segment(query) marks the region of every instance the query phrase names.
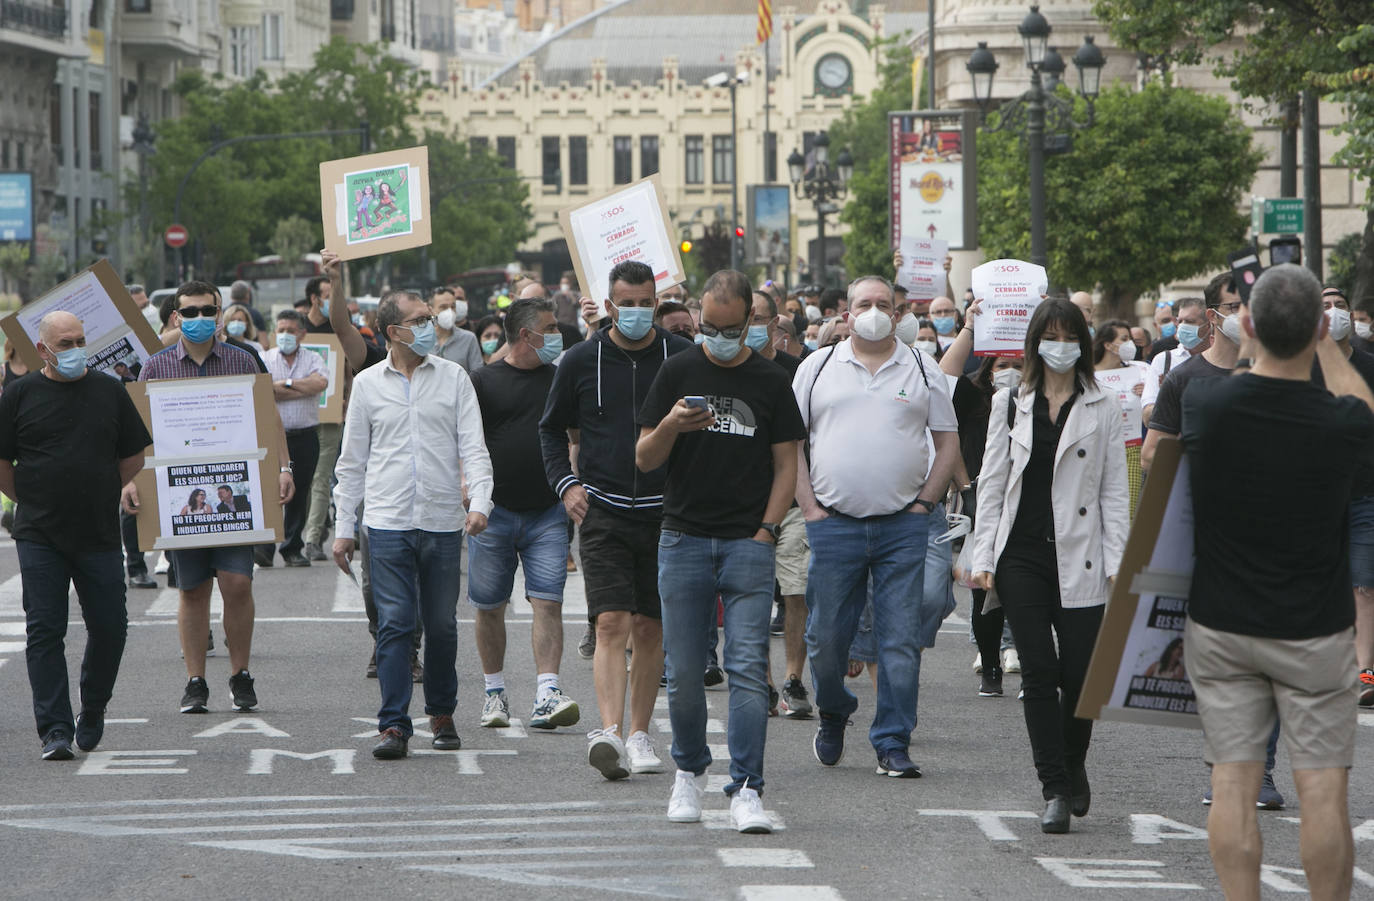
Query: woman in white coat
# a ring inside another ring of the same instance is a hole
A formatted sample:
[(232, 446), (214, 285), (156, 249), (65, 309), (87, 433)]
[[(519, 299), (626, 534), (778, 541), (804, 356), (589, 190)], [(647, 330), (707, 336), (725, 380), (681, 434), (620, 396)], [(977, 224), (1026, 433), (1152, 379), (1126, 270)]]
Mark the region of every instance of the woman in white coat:
[(1101, 391), (1094, 376), (1089, 328), (1080, 310), (1062, 297), (1043, 301), (1028, 323), (1022, 386), (994, 394), (978, 494), (973, 567), (979, 587), (997, 591), (1021, 659), (1025, 717), (1035, 765), (1047, 805), (1040, 827), (1047, 833), (1068, 832), (1071, 813), (1082, 817), (1089, 811), (1090, 791), (1084, 765), (1093, 724), (1074, 715), (1110, 588), (1121, 561), (1129, 525), (1129, 504), (1121, 409), (1115, 395)]

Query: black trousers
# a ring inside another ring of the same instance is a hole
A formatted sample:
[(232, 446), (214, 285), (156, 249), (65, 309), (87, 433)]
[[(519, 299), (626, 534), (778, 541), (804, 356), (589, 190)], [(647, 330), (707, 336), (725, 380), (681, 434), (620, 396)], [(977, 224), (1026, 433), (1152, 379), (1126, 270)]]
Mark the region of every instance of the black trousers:
[(129, 577), (146, 576), (148, 572), (144, 553), (140, 550), (138, 545), (136, 516), (127, 513), (121, 506), (120, 516), (121, 533), (124, 551), (126, 570)]
[(972, 589), (972, 629), (983, 667), (995, 666), (1001, 668), (1001, 642), (1005, 619), (1005, 611), (1001, 606), (989, 612), (984, 609), (987, 592), (981, 589)]
[(300, 553), (303, 547), (303, 532), (309, 511), (311, 486), (319, 458), (320, 448), (318, 426), (305, 429), (289, 430), (286, 434), (287, 445), (293, 466), (295, 493), (284, 509), (284, 541), (278, 546), (283, 556)]
[(1018, 540), (1014, 533), (997, 564), (995, 583), (1022, 665), (1023, 708), (1034, 762), (1046, 801), (1057, 795), (1070, 796), (1071, 775), (1083, 767), (1091, 739), (1092, 721), (1074, 716), (1105, 607), (1063, 608), (1060, 597), (1055, 544), (1044, 541)]

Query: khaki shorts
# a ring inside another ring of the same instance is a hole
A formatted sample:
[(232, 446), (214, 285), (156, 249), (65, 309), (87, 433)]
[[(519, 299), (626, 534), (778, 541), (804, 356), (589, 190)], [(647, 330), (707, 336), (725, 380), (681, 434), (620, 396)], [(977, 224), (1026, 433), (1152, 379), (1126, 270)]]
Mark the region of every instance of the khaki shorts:
[(1277, 714), (1294, 769), (1350, 768), (1353, 764), (1357, 721), (1357, 686), (1353, 628), (1328, 636), (1302, 640), (1267, 639), (1210, 629), (1189, 618), (1186, 623), (1184, 646), (1186, 669), (1195, 692), (1205, 738), (1204, 756), (1207, 763), (1262, 762), (1266, 757), (1266, 746)]
[(799, 507), (791, 507), (780, 524), (782, 529), (775, 553), (776, 577), (782, 596), (805, 596), (810, 558), (810, 550), (805, 527), (805, 522)]

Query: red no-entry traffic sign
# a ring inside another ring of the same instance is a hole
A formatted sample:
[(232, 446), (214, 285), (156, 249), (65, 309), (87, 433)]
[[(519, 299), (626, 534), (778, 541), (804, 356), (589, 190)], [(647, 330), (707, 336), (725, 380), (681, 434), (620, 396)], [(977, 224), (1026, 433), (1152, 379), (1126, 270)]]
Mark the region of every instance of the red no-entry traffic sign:
[(166, 244), (172, 248), (178, 248), (187, 244), (189, 237), (189, 233), (185, 226), (178, 224), (174, 224), (167, 227), (164, 233), (164, 239)]

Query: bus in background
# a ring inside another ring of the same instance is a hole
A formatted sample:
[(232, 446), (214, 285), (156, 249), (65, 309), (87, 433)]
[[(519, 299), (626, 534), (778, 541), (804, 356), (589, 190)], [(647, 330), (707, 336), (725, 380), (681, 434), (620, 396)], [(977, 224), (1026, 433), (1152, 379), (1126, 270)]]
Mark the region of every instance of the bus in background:
[(255, 307), (263, 311), (290, 308), (296, 300), (305, 298), (305, 284), (310, 278), (323, 274), (320, 254), (304, 254), (295, 264), (286, 264), (279, 255), (262, 256), (252, 261), (239, 264), (235, 269), (235, 279), (246, 281), (253, 287)]

